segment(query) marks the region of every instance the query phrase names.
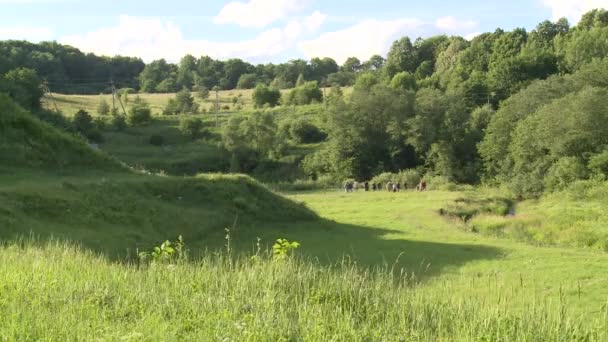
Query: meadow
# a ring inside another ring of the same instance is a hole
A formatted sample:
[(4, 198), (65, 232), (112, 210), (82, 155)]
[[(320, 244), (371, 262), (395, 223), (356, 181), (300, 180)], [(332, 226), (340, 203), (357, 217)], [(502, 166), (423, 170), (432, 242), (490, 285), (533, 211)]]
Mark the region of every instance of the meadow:
[[(111, 247), (109, 239), (97, 238), (102, 243), (96, 251), (54, 239), (18, 239), (5, 243), (0, 254), (2, 287), (0, 302), (5, 313), (0, 324), (0, 336), (5, 340), (90, 339), (158, 340), (167, 338), (247, 341), (334, 340), (364, 341), (387, 340), (503, 340), (516, 341), (539, 340), (565, 341), (578, 340), (604, 340), (608, 331), (608, 315), (605, 287), (608, 256), (594, 251), (536, 247), (468, 234), (437, 214), (437, 209), (460, 194), (451, 192), (365, 193), (346, 194), (333, 191), (290, 195), (290, 199), (304, 203), (322, 218), (314, 220), (293, 220), (279, 224), (270, 219), (254, 227), (244, 223), (230, 224), (228, 233), (221, 228), (203, 239), (206, 252), (189, 259), (177, 258), (150, 264), (131, 259), (112, 259), (99, 252)], [(284, 259), (274, 258), (268, 249), (277, 236), (300, 242), (301, 246)], [(203, 246), (184, 228), (186, 247), (192, 253)], [(165, 235), (173, 235), (180, 230), (179, 225)], [(130, 234), (116, 230), (115, 235)]]
[[(107, 146), (95, 151), (83, 140), (42, 123), (16, 107), (5, 106), (0, 122), (0, 226), (0, 309), (0, 340), (131, 340), (316, 341), (503, 340), (600, 341), (608, 339), (608, 255), (597, 245), (534, 243), (505, 234), (488, 234), (481, 225), (489, 220), (517, 220), (532, 232), (542, 216), (567, 227), (586, 224), (584, 217), (595, 217), (593, 229), (601, 228), (604, 198), (602, 188), (572, 196), (571, 203), (579, 203), (592, 194), (595, 202), (582, 215), (557, 215), (566, 211), (559, 195), (516, 204), (515, 217), (503, 217), (511, 209), (498, 190), (462, 187), (424, 192), (343, 192), (339, 190), (276, 193), (248, 176), (215, 174), (189, 175), (151, 173), (136, 167), (135, 157), (149, 158), (148, 163), (175, 155), (171, 149), (202, 151), (206, 140), (188, 141), (175, 132), (176, 118), (160, 118), (150, 125), (107, 134)], [(172, 148), (151, 156), (146, 139), (151, 132), (164, 132)], [(274, 247), (279, 238), (300, 244), (298, 248)], [(182, 237), (186, 245), (162, 243)], [(466, 213), (464, 219), (451, 213)], [(527, 220), (534, 210), (535, 220)]]

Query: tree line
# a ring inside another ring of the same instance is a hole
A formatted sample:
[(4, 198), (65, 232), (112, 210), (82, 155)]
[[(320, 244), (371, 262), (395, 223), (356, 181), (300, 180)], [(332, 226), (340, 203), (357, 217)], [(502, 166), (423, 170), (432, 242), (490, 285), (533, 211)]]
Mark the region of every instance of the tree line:
[[(288, 140), (298, 140), (293, 133), (301, 130), (326, 139), (320, 150), (304, 158), (300, 167), (311, 178), (321, 178), (368, 180), (382, 173), (411, 169), (454, 182), (504, 184), (523, 197), (560, 189), (578, 180), (601, 179), (608, 177), (608, 96), (608, 11), (594, 10), (584, 15), (578, 25), (572, 27), (565, 19), (541, 22), (531, 33), (521, 28), (510, 31), (498, 30), (480, 35), (470, 41), (457, 37), (438, 36), (412, 41), (406, 36), (394, 42), (385, 59), (377, 56), (364, 64), (352, 57), (341, 67), (329, 58), (254, 66), (239, 60), (217, 61), (205, 56), (199, 59), (187, 55), (178, 66), (160, 60), (144, 66), (138, 79), (141, 91), (166, 91), (199, 87), (203, 90), (213, 85), (225, 88), (255, 86), (254, 101), (258, 106), (285, 104), (297, 106), (324, 100), (326, 104), (320, 112), (316, 128), (309, 122), (295, 124), (282, 122), (280, 111), (265, 111), (246, 118), (232, 118), (223, 131), (223, 145), (233, 155), (232, 170), (248, 170), (257, 158), (280, 159)], [(8, 93), (23, 106), (38, 107), (41, 93), (36, 84), (37, 75), (32, 69), (12, 68), (0, 76), (0, 91)], [(351, 75), (347, 84), (353, 84), (353, 94), (347, 97), (343, 95), (340, 81), (344, 75)], [(325, 98), (317, 86), (321, 83), (333, 85)], [(277, 88), (298, 86), (282, 98)], [(171, 112), (180, 110), (177, 96)], [(191, 100), (189, 92), (182, 91), (184, 99)], [(291, 132), (286, 126), (303, 128)]]

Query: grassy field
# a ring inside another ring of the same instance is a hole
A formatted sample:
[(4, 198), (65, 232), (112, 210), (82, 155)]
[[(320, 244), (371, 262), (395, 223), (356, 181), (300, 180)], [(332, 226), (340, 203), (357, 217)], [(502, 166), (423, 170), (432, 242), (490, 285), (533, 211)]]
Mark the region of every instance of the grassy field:
[[(92, 114), (96, 113), (99, 103), (103, 99), (112, 106), (112, 94), (92, 95), (69, 95), (54, 93), (51, 96), (47, 95), (42, 99), (43, 107), (52, 110), (57, 109), (69, 117), (74, 115), (78, 110), (83, 109)], [(243, 111), (250, 111), (254, 109), (252, 100), (253, 90), (249, 89), (236, 89), (234, 90), (223, 90), (218, 93), (221, 113), (229, 113)], [(161, 114), (169, 99), (175, 97), (175, 94), (159, 94), (144, 93), (140, 94), (129, 94), (127, 99), (132, 100), (135, 96), (139, 96), (150, 104), (153, 114), (159, 115)], [(200, 99), (193, 93), (196, 102), (200, 105), (200, 109), (206, 112), (214, 112), (215, 99), (215, 92), (211, 92), (209, 98), (204, 100)], [(352, 93), (352, 87), (342, 89), (344, 94), (348, 96)], [(115, 104), (119, 111), (121, 111), (120, 103), (116, 100)], [(282, 95), (288, 93), (290, 90), (281, 90)]]
[[(431, 340), (542, 341), (605, 341), (608, 337), (608, 255), (597, 248), (541, 247), (496, 235), (472, 233), (469, 226), (486, 215), (504, 213), (504, 203), (493, 193), (480, 193), (476, 201), (462, 201), (471, 196), (471, 188), (459, 191), (344, 193), (338, 190), (321, 192), (276, 194), (250, 178), (237, 175), (165, 176), (135, 172), (76, 138), (43, 124), (8, 102), (0, 106), (0, 254), (0, 340), (174, 340), (271, 341), (427, 341)], [(598, 228), (605, 214), (604, 187), (569, 198), (578, 210), (586, 196), (593, 196), (591, 208), (567, 222), (575, 226), (586, 215), (595, 215)], [(174, 240), (182, 234), (188, 253), (182, 257), (168, 254), (151, 262), (139, 259), (139, 252), (152, 250), (166, 240)], [(554, 212), (553, 223), (565, 209), (557, 196), (517, 205), (517, 214), (540, 208)], [(465, 220), (440, 215), (456, 203), (465, 203), (468, 214), (480, 203), (491, 209), (479, 216), (473, 213)], [(277, 237), (299, 242), (301, 246), (280, 259), (270, 252)]]
[[(111, 232), (114, 240), (91, 233), (74, 236), (71, 241), (83, 240), (83, 249), (46, 239), (6, 244), (0, 255), (1, 305), (5, 314), (0, 322), (0, 336), (4, 339), (123, 339), (146, 340), (168, 339), (243, 340), (484, 340), (604, 340), (608, 331), (607, 297), (604, 284), (608, 281), (608, 255), (591, 251), (536, 247), (468, 234), (457, 228), (437, 214), (437, 209), (460, 194), (449, 192), (409, 193), (405, 194), (324, 192), (289, 196), (296, 201), (302, 201), (323, 218), (316, 220), (293, 220), (281, 224), (270, 218), (253, 226), (241, 221), (230, 230), (230, 246), (233, 258), (225, 251), (225, 233), (222, 229), (199, 240), (178, 221), (165, 231), (168, 239), (182, 229), (188, 246), (193, 253), (207, 245), (210, 250), (190, 262), (176, 261), (149, 266), (114, 261), (97, 255), (99, 250), (111, 249), (121, 237), (132, 233), (134, 228)], [(294, 258), (273, 262), (265, 251), (278, 236), (302, 243)], [(262, 251), (256, 254), (256, 242), (259, 236)], [(92, 249), (87, 241), (96, 240), (99, 245)]]
[[(94, 115), (100, 102), (103, 99), (112, 106), (112, 94), (92, 95), (67, 95), (55, 93), (51, 96), (46, 95), (43, 99), (43, 106), (48, 109), (55, 110), (55, 103), (58, 110), (68, 116), (74, 115), (78, 110), (83, 109)], [(222, 112), (229, 112), (238, 111), (232, 99), (237, 98), (243, 110), (253, 110), (252, 97), (253, 90), (231, 90), (229, 91), (219, 91), (219, 98), (220, 107), (229, 106), (230, 109), (221, 109)], [(161, 114), (169, 99), (175, 97), (175, 94), (153, 94), (146, 93), (142, 94), (129, 94), (127, 99), (132, 100), (135, 96), (139, 96), (150, 104), (153, 114), (159, 115)], [(215, 97), (215, 93), (211, 92), (208, 99), (203, 100), (195, 96), (196, 101), (200, 106), (200, 110), (210, 111), (214, 111)], [(116, 100), (115, 104), (119, 111), (121, 111), (120, 103)], [(125, 104), (128, 108), (129, 101)]]

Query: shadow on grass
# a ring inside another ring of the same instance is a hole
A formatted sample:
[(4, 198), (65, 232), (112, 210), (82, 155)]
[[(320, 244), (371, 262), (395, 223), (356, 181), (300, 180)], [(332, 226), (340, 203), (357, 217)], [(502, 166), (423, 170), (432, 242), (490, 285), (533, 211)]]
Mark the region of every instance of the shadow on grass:
[[(301, 243), (297, 253), (307, 258), (311, 258), (322, 265), (330, 265), (339, 263), (345, 259), (355, 261), (360, 267), (370, 269), (378, 267), (393, 269), (397, 271), (403, 270), (409, 274), (415, 274), (420, 281), (440, 274), (450, 268), (456, 268), (471, 261), (500, 258), (503, 253), (501, 249), (487, 245), (456, 244), (431, 241), (411, 240), (396, 238), (386, 239), (387, 234), (404, 233), (399, 231), (339, 223), (323, 219), (309, 222), (291, 222), (279, 227), (276, 223), (256, 226), (238, 226), (230, 232), (232, 249), (239, 253), (252, 255), (258, 238), (263, 249), (269, 249), (277, 238), (283, 238)], [(220, 249), (225, 245), (225, 231), (220, 234), (210, 234), (204, 237), (211, 248)]]
[(301, 243), (298, 253), (323, 265), (339, 263), (346, 255), (364, 269), (383, 266), (416, 274), (418, 279), (424, 280), (471, 261), (498, 258), (503, 252), (495, 247), (412, 240), (398, 238), (398, 231), (340, 223), (318, 217), (315, 213), (301, 205), (272, 193), (248, 178), (240, 176), (210, 176), (194, 178), (160, 177), (132, 175), (114, 179), (86, 180), (49, 178), (47, 182), (39, 179), (37, 184), (0, 188), (0, 240), (9, 241), (33, 234), (41, 244), (54, 238), (78, 244), (84, 248), (105, 255), (116, 262), (135, 257), (138, 251), (149, 250), (168, 239), (173, 240), (182, 234), (194, 260), (203, 253), (213, 253), (224, 249), (226, 241), (224, 228), (233, 226), (236, 216), (238, 220), (230, 232), (232, 249), (237, 254), (253, 255), (258, 236), (263, 249), (269, 249), (277, 238), (284, 238)]

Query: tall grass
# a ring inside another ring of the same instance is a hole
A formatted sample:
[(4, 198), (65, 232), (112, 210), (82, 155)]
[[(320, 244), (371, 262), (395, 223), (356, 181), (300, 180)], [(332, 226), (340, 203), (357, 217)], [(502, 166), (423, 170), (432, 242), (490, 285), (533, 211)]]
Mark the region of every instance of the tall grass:
[(406, 273), (387, 266), (366, 270), (347, 260), (331, 266), (322, 266), (310, 260), (294, 257), (278, 261), (263, 253), (231, 257), (226, 253), (208, 253), (196, 262), (181, 262), (151, 265), (122, 263), (113, 263), (80, 248), (58, 242), (37, 245), (30, 241), (10, 243), (0, 249), (0, 340), (189, 340), (212, 341), (428, 341), (435, 340), (538, 341), (607, 340), (608, 311), (597, 312), (594, 319), (585, 321), (569, 315), (563, 302), (548, 303), (540, 299), (519, 310), (507, 309), (509, 301), (522, 293), (506, 294), (497, 302), (457, 295), (449, 281), (431, 292), (421, 290), (414, 279)]

